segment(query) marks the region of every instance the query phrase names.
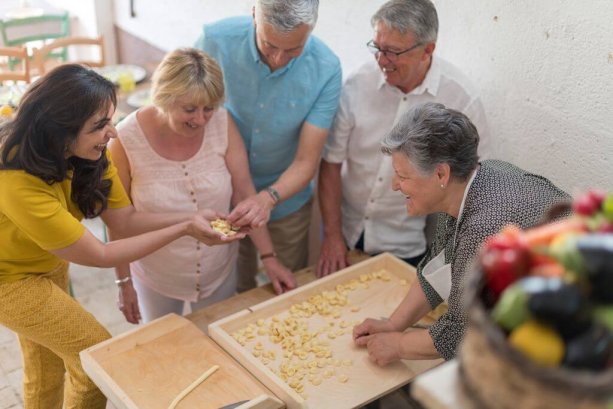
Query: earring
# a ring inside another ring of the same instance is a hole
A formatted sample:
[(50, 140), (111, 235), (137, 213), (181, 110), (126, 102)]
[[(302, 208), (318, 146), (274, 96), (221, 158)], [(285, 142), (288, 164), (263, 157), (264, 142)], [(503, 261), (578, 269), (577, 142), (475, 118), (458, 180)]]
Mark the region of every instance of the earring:
[(440, 185), (441, 189), (444, 189), (446, 187), (444, 186), (446, 185), (442, 184)]

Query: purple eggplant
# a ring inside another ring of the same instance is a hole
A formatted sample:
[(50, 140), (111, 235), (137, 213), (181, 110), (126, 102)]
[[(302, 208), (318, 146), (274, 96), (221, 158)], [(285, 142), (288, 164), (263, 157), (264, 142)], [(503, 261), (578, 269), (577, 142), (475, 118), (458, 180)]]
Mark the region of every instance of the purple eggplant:
[(577, 242), (577, 248), (583, 257), (585, 266), (591, 286), (593, 297), (605, 303), (613, 303), (613, 234), (591, 234), (579, 238)]

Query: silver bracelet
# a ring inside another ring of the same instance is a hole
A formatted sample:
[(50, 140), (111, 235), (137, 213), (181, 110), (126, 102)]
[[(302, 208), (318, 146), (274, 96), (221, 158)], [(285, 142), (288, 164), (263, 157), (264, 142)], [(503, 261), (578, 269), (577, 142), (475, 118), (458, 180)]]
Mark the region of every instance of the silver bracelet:
[(123, 286), (122, 285), (131, 281), (131, 276), (128, 276), (120, 279), (116, 279), (115, 282), (115, 284), (119, 287)]

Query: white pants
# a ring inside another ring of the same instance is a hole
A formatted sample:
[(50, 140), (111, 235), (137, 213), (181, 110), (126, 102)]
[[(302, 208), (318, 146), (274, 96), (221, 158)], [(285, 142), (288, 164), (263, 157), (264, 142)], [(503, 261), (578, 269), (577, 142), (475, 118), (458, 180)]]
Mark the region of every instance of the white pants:
[(165, 296), (148, 287), (135, 275), (132, 276), (133, 285), (137, 293), (139, 307), (143, 323), (146, 323), (170, 313), (183, 314), (185, 305), (188, 304), (192, 312), (203, 308), (230, 297), (236, 294), (237, 277), (235, 268), (229, 276), (211, 295), (196, 302), (190, 302)]

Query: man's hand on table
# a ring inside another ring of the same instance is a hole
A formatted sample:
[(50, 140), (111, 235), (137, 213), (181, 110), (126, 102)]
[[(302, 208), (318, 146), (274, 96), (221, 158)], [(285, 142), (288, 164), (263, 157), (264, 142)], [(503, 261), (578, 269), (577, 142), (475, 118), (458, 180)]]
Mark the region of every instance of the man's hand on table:
[(321, 251), (316, 271), (316, 276), (319, 278), (326, 276), (344, 268), (350, 264), (347, 258), (348, 254), (348, 250), (342, 236), (339, 235), (338, 237), (324, 236), (321, 246)]

